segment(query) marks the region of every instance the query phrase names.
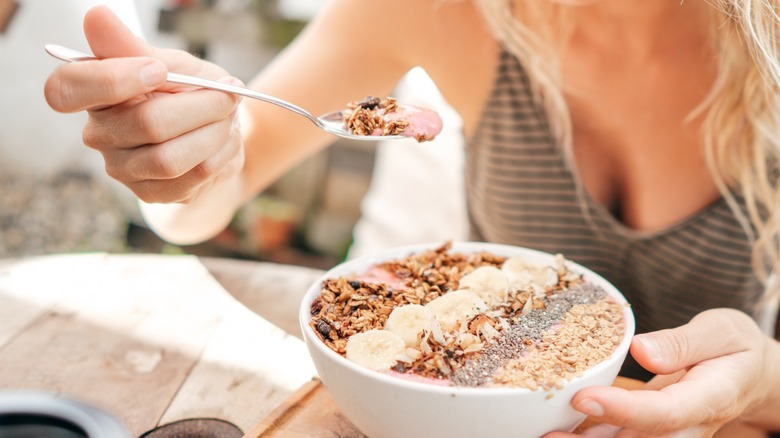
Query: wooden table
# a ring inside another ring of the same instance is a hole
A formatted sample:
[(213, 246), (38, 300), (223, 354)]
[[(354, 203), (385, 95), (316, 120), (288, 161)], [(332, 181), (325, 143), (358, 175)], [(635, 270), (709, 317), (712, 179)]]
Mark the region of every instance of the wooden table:
[[(315, 371), (299, 333), (296, 309), (305, 290), (323, 273), (317, 270), (292, 266), (226, 259), (185, 256), (83, 254), (50, 256), (0, 261), (0, 390), (44, 390), (77, 399), (112, 413), (136, 436), (180, 420), (209, 418), (227, 421), (246, 433), (245, 438), (272, 438), (363, 437), (338, 411), (326, 390), (313, 379)], [(736, 434), (729, 432), (717, 436), (767, 436), (743, 431)], [(624, 387), (635, 387), (639, 383), (625, 380), (615, 383)]]
[(298, 331), (296, 306), (307, 287), (321, 275), (321, 271), (299, 267), (187, 256), (80, 254), (56, 255), (15, 260), (0, 260), (0, 390), (45, 390), (72, 397), (106, 410), (120, 419), (135, 436), (161, 425), (189, 418), (221, 418), (247, 432), (314, 376), (315, 371)]

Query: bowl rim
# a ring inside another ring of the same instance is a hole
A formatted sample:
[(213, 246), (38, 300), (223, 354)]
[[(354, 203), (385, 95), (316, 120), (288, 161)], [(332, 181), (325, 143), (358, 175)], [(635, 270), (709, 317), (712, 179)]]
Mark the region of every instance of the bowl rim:
[[(490, 397), (516, 395), (523, 393), (545, 393), (559, 390), (555, 388), (548, 390), (533, 390), (521, 387), (469, 387), (450, 385), (442, 385), (405, 379), (400, 377), (366, 368), (350, 361), (329, 348), (322, 342), (308, 323), (311, 316), (309, 307), (321, 290), (321, 285), (324, 280), (349, 273), (360, 273), (359, 267), (367, 267), (375, 263), (410, 255), (414, 253), (441, 247), (443, 242), (399, 246), (343, 262), (329, 269), (312, 284), (304, 295), (299, 308), (299, 321), (305, 343), (309, 349), (314, 348), (335, 362), (365, 377), (389, 384), (415, 390), (452, 395), (486, 396)], [(563, 388), (571, 387), (612, 366), (616, 360), (624, 361), (635, 331), (635, 320), (632, 308), (620, 291), (608, 281), (593, 271), (566, 258), (567, 268), (584, 276), (587, 281), (595, 282), (606, 290), (609, 296), (622, 304), (625, 328), (622, 340), (608, 358), (586, 370), (581, 375), (566, 381)], [(484, 251), (508, 257), (505, 253), (514, 253), (513, 257), (518, 256), (554, 260), (555, 255), (530, 248), (503, 244), (468, 241), (451, 242), (450, 251), (466, 253)]]

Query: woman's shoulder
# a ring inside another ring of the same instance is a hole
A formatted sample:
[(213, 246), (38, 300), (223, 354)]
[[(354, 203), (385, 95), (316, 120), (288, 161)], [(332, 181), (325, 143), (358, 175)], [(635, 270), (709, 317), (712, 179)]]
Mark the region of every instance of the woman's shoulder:
[(453, 1), (432, 1), (432, 7), (429, 39), (434, 49), (423, 55), (419, 63), (429, 74), (447, 100), (462, 117), (467, 135), (477, 122), (486, 101), (492, 90), (500, 58), (500, 47), (472, 0)]
[(327, 50), (330, 61), (341, 64), (340, 74), (346, 79), (365, 82), (367, 76), (374, 78), (373, 88), (393, 78), (400, 79), (404, 72), (414, 67), (423, 67), (434, 81), (446, 99), (462, 115), (468, 131), (469, 122), (478, 114), (492, 85), (498, 60), (498, 47), (473, 0), (331, 0), (310, 27), (304, 46), (308, 58), (320, 58), (316, 53)]
[(433, 60), (440, 54), (445, 54), (453, 47), (471, 46), (477, 42), (491, 40), (490, 34), (473, 0), (331, 0), (315, 22), (315, 27), (327, 32), (331, 36), (336, 35), (349, 39), (354, 45), (375, 44), (385, 44), (377, 49), (389, 54), (404, 53), (417, 63)]

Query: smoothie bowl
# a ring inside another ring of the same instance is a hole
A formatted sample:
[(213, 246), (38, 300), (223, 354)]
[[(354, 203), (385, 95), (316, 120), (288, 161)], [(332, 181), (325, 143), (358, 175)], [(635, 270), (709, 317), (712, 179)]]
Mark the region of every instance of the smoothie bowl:
[(578, 390), (590, 386), (607, 386), (613, 382), (626, 356), (634, 330), (633, 312), (623, 296), (601, 276), (560, 256), (506, 245), (467, 242), (451, 244), (431, 244), (398, 248), (379, 255), (357, 259), (331, 269), (305, 293), (299, 315), (304, 338), (319, 375), (344, 415), (369, 437), (537, 437), (554, 430), (573, 430), (586, 417), (571, 408), (569, 401)]

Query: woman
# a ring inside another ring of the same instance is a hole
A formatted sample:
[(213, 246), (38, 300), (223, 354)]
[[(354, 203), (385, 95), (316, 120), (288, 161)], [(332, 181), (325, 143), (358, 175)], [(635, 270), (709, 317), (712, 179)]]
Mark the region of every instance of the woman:
[[(413, 66), (423, 66), (463, 120), (467, 143), (467, 191), (474, 238), (558, 251), (604, 275), (629, 297), (641, 323), (631, 351), (638, 364), (655, 376), (642, 392), (600, 387), (583, 390), (571, 401), (575, 408), (613, 426), (590, 432), (634, 436), (709, 436), (731, 421), (764, 430), (780, 430), (780, 372), (780, 345), (760, 331), (754, 320), (773, 293), (765, 281), (777, 263), (776, 170), (780, 60), (774, 35), (780, 32), (776, 1), (656, 2), (618, 0), (541, 2), (533, 1), (333, 0), (301, 36), (249, 85), (321, 114), (344, 106), (347, 101), (389, 92), (397, 80)], [(302, 159), (334, 140), (298, 116), (269, 105), (207, 90), (190, 91), (164, 82), (167, 70), (234, 82), (223, 69), (182, 53), (154, 48), (132, 37), (106, 9), (96, 8), (85, 17), (85, 33), (99, 61), (60, 66), (45, 84), (48, 103), (59, 112), (89, 111), (83, 141), (103, 154), (107, 172), (139, 195), (147, 221), (161, 236), (178, 243), (200, 242), (222, 229), (240, 205)]]

